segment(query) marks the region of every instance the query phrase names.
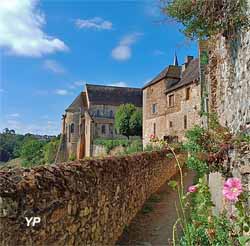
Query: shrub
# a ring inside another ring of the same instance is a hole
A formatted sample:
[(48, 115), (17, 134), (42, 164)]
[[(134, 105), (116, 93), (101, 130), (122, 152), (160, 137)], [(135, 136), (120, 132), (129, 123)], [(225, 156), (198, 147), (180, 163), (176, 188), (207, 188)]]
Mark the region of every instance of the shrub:
[(46, 143), (46, 142), (41, 141), (32, 139), (27, 141), (26, 141), (22, 147), (21, 150), (22, 165), (26, 167), (29, 167), (37, 165), (44, 164), (44, 157), (43, 148)]

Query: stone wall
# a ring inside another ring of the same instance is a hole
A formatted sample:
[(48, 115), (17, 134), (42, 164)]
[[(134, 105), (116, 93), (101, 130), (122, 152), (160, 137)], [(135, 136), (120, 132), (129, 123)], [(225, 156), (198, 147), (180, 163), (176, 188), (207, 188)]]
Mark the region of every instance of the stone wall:
[(236, 38), (229, 40), (221, 36), (216, 37), (210, 41), (210, 60), (208, 68), (207, 80), (210, 86), (210, 95), (209, 100), (211, 109), (217, 112), (221, 124), (228, 127), (234, 133), (238, 132), (248, 124), (250, 124), (250, 30), (249, 32), (239, 33)]
[[(125, 227), (142, 207), (146, 199), (177, 172), (175, 161), (166, 156), (169, 151), (143, 153), (124, 157), (114, 157), (73, 162), (49, 166), (42, 166), (31, 169), (18, 169), (0, 173), (0, 241), (5, 245), (113, 245)], [(41, 217), (41, 222), (34, 227), (27, 227), (25, 217), (35, 217)], [(185, 158), (180, 156), (181, 161)]]
[[(233, 134), (244, 131), (250, 133), (249, 128), (250, 130), (250, 31), (242, 33), (238, 33), (236, 37), (229, 40), (224, 37), (219, 35), (210, 41), (209, 63), (206, 76), (206, 80), (209, 90), (209, 102), (210, 112), (216, 112), (219, 120), (222, 125), (228, 127)], [(250, 163), (249, 152), (250, 146), (248, 146), (248, 150), (235, 149), (230, 152), (228, 165), (231, 169), (233, 175), (237, 177), (241, 178), (246, 190), (250, 190)], [(212, 198), (216, 205), (216, 211), (219, 212), (224, 208), (224, 203), (220, 192), (223, 186), (224, 178), (218, 173), (209, 175), (209, 183), (212, 194)]]

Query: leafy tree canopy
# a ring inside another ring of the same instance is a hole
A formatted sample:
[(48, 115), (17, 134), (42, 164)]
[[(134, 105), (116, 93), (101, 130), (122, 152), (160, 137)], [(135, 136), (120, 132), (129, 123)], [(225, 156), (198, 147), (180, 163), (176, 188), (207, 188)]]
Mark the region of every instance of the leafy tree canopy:
[(141, 110), (136, 108), (133, 104), (126, 104), (119, 106), (119, 107), (115, 115), (115, 127), (119, 133), (129, 138), (129, 136), (141, 136), (142, 132), (142, 112)]

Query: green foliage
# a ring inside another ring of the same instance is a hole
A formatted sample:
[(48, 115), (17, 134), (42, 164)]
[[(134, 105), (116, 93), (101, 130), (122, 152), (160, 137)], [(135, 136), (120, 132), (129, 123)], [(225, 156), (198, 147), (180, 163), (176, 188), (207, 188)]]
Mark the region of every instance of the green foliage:
[(206, 162), (199, 159), (195, 156), (192, 155), (188, 157), (187, 162), (187, 167), (195, 171), (196, 171), (196, 173), (197, 177), (201, 177), (205, 174), (207, 174), (209, 170), (208, 167), (207, 163)]
[(128, 147), (131, 141), (127, 139), (103, 139), (99, 138), (101, 139), (95, 139), (94, 142), (95, 145), (100, 145), (104, 146), (107, 153), (108, 153), (114, 148), (118, 146), (127, 147)]
[(1, 133), (0, 134), (0, 161), (5, 162), (6, 162), (12, 159), (20, 157), (20, 153), (23, 143), (29, 139), (34, 139), (33, 137), (27, 134), (28, 135), (23, 135), (17, 134), (16, 135), (14, 130), (10, 130), (7, 128)]
[(131, 135), (134, 136), (142, 136), (142, 111), (138, 109), (134, 111), (130, 118), (129, 126), (130, 126), (131, 131)]
[(23, 161), (22, 164), (23, 166), (28, 167), (39, 165), (45, 163), (44, 158), (44, 154), (43, 149), (46, 143), (46, 142), (32, 139), (27, 141), (23, 144), (23, 145), (21, 149), (21, 157)]
[(133, 140), (135, 141), (131, 141), (129, 145), (127, 146), (122, 154), (131, 154), (135, 153), (142, 152), (143, 149), (142, 142), (141, 140)]
[(249, 28), (250, 24), (249, 17), (247, 13), (247, 0), (232, 0), (228, 1), (206, 0), (172, 0), (166, 2), (168, 3), (163, 5), (163, 12), (184, 26), (183, 32), (187, 37), (192, 39), (196, 38), (200, 39), (204, 39), (213, 35), (220, 33), (228, 34), (234, 32), (238, 29), (245, 29)]
[(115, 115), (115, 127), (119, 133), (129, 138), (129, 136), (141, 136), (142, 132), (142, 111), (138, 109), (132, 104), (126, 104), (119, 106), (119, 107)]
[(76, 155), (74, 154), (70, 154), (69, 159), (69, 161), (75, 161), (76, 159)]
[(54, 163), (58, 149), (60, 141), (60, 139), (56, 139), (56, 138), (47, 143), (44, 147), (44, 159), (45, 163), (51, 164)]
[(120, 153), (119, 153), (120, 155), (129, 154), (140, 152), (143, 150), (142, 144), (142, 140), (140, 139), (133, 139), (135, 140), (129, 139), (131, 140), (125, 139), (95, 139), (94, 142), (94, 144), (104, 146), (107, 153), (109, 154), (112, 149), (119, 146), (123, 147), (125, 149)]
[(7, 127), (0, 135), (0, 162), (8, 162), (13, 159), (19, 158), (23, 159), (21, 161), (22, 166), (29, 167), (36, 165), (45, 164), (45, 163), (49, 164), (54, 162), (55, 157), (59, 144), (59, 136), (54, 138), (50, 140), (39, 140), (35, 138), (32, 134), (27, 134), (23, 135), (19, 134), (16, 134), (14, 130), (9, 130)]
[(192, 153), (196, 153), (204, 150), (203, 146), (202, 146), (204, 142), (203, 141), (205, 137), (205, 132), (204, 128), (203, 128), (199, 126), (194, 126), (193, 128), (187, 131), (185, 135), (187, 139), (187, 140), (183, 145), (184, 149)]

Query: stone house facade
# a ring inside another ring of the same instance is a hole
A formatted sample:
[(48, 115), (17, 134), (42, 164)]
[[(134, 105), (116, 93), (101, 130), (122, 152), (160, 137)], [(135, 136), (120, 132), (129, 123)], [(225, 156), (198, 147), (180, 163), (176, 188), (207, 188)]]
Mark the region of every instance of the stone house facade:
[(66, 110), (62, 118), (62, 135), (60, 147), (58, 153), (56, 162), (64, 161), (72, 157), (79, 159), (86, 157), (92, 156), (93, 152), (93, 141), (97, 138), (104, 138), (111, 139), (121, 137), (116, 131), (114, 127), (114, 117), (117, 109), (120, 105), (128, 103), (134, 104), (138, 108), (142, 108), (142, 90), (138, 88), (133, 88), (109, 86), (86, 84), (85, 91), (80, 93)]
[(201, 100), (199, 78), (199, 59), (195, 59), (191, 56), (187, 56), (185, 62), (182, 66), (178, 66), (177, 57), (174, 64), (167, 67), (157, 76), (151, 81), (143, 87), (143, 145), (145, 146), (149, 143), (151, 134), (158, 138), (170, 141), (180, 141), (184, 140), (186, 130), (191, 128), (196, 124), (200, 125), (200, 115), (199, 115)]

